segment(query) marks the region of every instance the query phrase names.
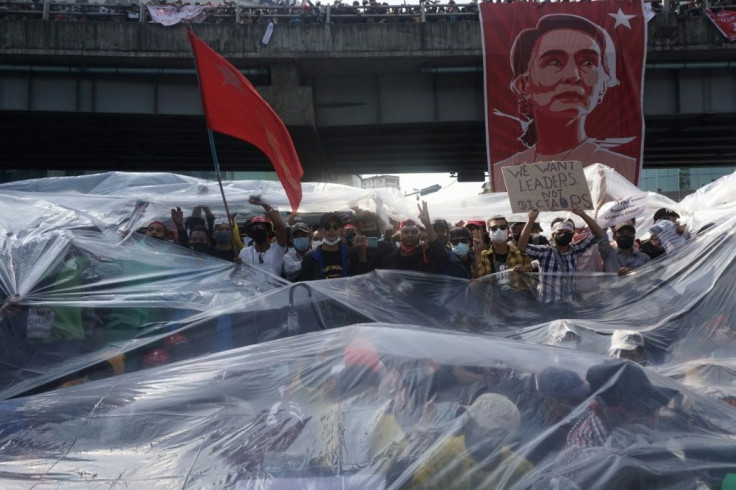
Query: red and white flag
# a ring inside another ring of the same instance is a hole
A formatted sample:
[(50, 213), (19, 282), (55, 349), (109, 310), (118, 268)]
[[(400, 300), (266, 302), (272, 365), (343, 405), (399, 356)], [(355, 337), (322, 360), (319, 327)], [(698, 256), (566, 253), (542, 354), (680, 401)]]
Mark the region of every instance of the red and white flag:
[(637, 185), (642, 162), (644, 131), (642, 104), (644, 63), (646, 51), (646, 23), (641, 2), (602, 1), (591, 2), (545, 2), (481, 3), (481, 17), (483, 34), (488, 162), (492, 188), (496, 191), (505, 189), (500, 167), (542, 161), (581, 161), (585, 166), (595, 163), (608, 165)]
[(709, 7), (704, 11), (708, 17), (722, 34), (730, 41), (736, 41), (736, 11), (732, 10), (722, 9), (718, 12), (713, 12)]
[(207, 124), (210, 129), (248, 142), (259, 148), (270, 160), (285, 190), (293, 211), (297, 210), (302, 198), (301, 179), (304, 173), (288, 130), (276, 113), (259, 94), (253, 85), (231, 64), (191, 32), (187, 31), (195, 56), (203, 105)]

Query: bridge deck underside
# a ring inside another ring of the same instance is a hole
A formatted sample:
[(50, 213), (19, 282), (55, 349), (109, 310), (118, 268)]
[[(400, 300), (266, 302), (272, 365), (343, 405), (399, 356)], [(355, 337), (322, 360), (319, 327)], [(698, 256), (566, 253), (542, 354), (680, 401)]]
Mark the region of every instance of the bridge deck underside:
[[(176, 116), (4, 111), (0, 123), (4, 169), (120, 170), (178, 171), (211, 169), (211, 157), (204, 120), (201, 116)], [(388, 173), (477, 171), (486, 169), (486, 157), (484, 127), (482, 122), (453, 123), (442, 123), (333, 127), (318, 128), (317, 132), (327, 163), (324, 173)], [(714, 115), (672, 116), (648, 117), (646, 123), (645, 168), (690, 166), (736, 166), (736, 113)], [(262, 171), (272, 169), (265, 156), (252, 145), (218, 134), (216, 142), (220, 164), (224, 170)], [(315, 134), (311, 128), (290, 128), (295, 136), (295, 144), (303, 162), (311, 162), (309, 138)]]

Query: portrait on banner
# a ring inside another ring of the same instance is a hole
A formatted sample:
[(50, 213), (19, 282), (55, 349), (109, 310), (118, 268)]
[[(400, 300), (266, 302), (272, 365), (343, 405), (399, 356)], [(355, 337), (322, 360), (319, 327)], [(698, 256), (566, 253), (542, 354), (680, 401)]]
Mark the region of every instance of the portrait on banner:
[(646, 38), (642, 4), (604, 0), (599, 2), (540, 4), (522, 2), (507, 4), (485, 3), (481, 5), (484, 48), (484, 70), (486, 82), (486, 124), (491, 185), (495, 191), (505, 190), (501, 167), (544, 161), (577, 160), (586, 165), (601, 163), (612, 168), (637, 185), (641, 166), (643, 141), (642, 87)]

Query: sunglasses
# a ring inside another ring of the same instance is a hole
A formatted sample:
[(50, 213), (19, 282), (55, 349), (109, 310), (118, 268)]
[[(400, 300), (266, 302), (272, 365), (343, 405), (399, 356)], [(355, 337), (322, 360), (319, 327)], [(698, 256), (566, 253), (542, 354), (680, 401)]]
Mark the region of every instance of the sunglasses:
[(499, 229), (506, 231), (508, 227), (508, 225), (493, 225), (495, 226), (490, 226), (490, 230), (495, 232), (496, 231)]
[(165, 233), (165, 230), (161, 228), (155, 227), (149, 227), (148, 226), (147, 231), (154, 232)]
[(463, 239), (459, 239), (451, 240), (451, 244), (454, 245), (456, 245), (460, 243), (467, 244), (469, 243), (469, 240), (464, 238)]
[(322, 228), (327, 231), (336, 231), (340, 229), (341, 227), (340, 225), (334, 224), (331, 225), (329, 224), (326, 225)]

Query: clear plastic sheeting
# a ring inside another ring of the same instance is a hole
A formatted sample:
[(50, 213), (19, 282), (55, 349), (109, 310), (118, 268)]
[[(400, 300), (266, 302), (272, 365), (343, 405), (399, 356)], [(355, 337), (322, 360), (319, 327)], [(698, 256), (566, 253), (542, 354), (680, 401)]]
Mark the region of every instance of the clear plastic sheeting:
[[(471, 334), (374, 323), (292, 337), (50, 393), (2, 402), (0, 416), (3, 488), (34, 486), (34, 488), (139, 486), (173, 488), (717, 488), (736, 470), (736, 412), (733, 407), (696, 393), (651, 370), (630, 363), (589, 354)], [(592, 432), (588, 446), (582, 446), (586, 433), (577, 427), (597, 413), (607, 424)]]
[[(627, 275), (582, 272), (563, 278), (573, 292), (570, 302), (543, 306), (538, 299), (538, 285), (548, 277), (534, 273), (500, 273), (472, 280), (386, 269), (348, 278), (294, 284), (254, 268), (226, 262), (132, 232), (154, 220), (166, 220), (171, 208), (205, 206), (224, 216), (215, 183), (175, 175), (111, 173), (77, 178), (44, 179), (0, 185), (0, 400), (0, 488), (158, 487), (169, 488), (699, 488), (733, 488), (736, 483), (736, 174), (722, 178), (678, 203), (652, 193), (636, 223), (638, 237), (647, 238), (655, 210), (665, 206), (678, 212), (690, 235), (681, 245)], [(386, 190), (366, 191), (325, 184), (306, 184), (305, 213), (365, 208), (396, 219), (416, 215), (416, 202)], [(463, 219), (504, 214), (512, 221), (506, 194), (490, 194), (430, 205), (431, 218)], [(594, 201), (604, 203), (630, 196), (638, 190), (605, 166), (585, 168)], [(226, 183), (234, 212), (257, 212), (246, 202), (252, 193), (285, 208), (286, 197), (274, 182)], [(637, 345), (637, 363), (614, 358), (623, 345)]]

